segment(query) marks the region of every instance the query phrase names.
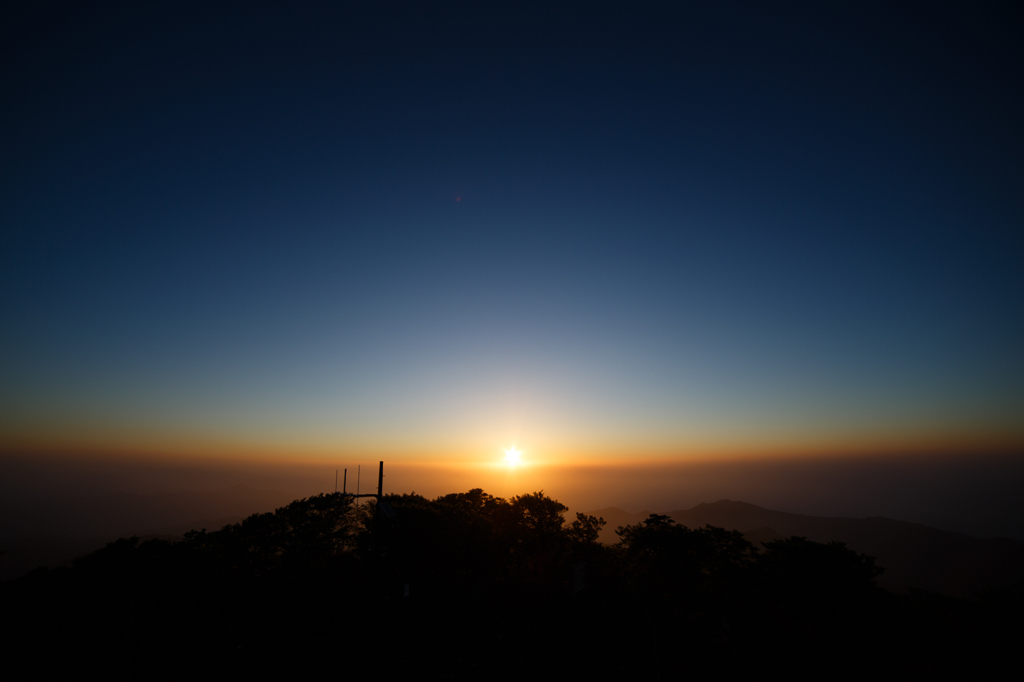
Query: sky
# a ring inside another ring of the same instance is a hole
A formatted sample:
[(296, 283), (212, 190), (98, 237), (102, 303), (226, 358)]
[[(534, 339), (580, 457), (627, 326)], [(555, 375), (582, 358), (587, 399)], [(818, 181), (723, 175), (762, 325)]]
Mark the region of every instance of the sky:
[(514, 445), (528, 466), (902, 454), (960, 456), (1024, 451), (1024, 156), (1021, 15), (1011, 3), (542, 3), (329, 4), (183, 3), (5, 3), (0, 16), (0, 443), (3, 453), (170, 458), (493, 465)]

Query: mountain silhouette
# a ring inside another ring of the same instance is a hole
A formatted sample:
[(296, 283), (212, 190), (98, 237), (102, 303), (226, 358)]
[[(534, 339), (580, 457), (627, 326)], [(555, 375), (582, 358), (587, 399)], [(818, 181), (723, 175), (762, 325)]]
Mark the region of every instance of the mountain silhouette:
[[(883, 517), (853, 518), (812, 516), (776, 511), (739, 501), (720, 500), (664, 513), (678, 523), (695, 529), (710, 525), (739, 531), (755, 545), (782, 537), (799, 536), (817, 542), (841, 541), (855, 551), (876, 557), (878, 565), (887, 569), (878, 579), (878, 584), (895, 592), (915, 588), (964, 597), (972, 596), (988, 587), (1021, 587), (1024, 574), (1024, 541), (1005, 538), (984, 539)], [(586, 513), (603, 517), (607, 522), (599, 539), (605, 543), (615, 543), (615, 527), (641, 522), (650, 512), (634, 514), (612, 507)]]
[(39, 566), (52, 567), (68, 563), (74, 558), (93, 552), (119, 537), (168, 537), (179, 538), (192, 529), (218, 530), (225, 525), (236, 523), (251, 514), (268, 511), (288, 503), (293, 498), (282, 491), (253, 489), (243, 483), (206, 492), (179, 491), (144, 494), (113, 493), (88, 495), (31, 506), (0, 505), (0, 550), (6, 551), (0, 558), (0, 581), (15, 578)]

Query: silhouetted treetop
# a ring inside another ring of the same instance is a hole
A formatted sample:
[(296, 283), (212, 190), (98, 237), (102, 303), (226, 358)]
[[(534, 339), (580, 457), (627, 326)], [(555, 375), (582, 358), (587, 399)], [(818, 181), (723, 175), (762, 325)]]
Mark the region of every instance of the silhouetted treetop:
[[(51, 656), (50, 641), (58, 651), (101, 652), (104, 661), (138, 646), (151, 646), (191, 670), (205, 641), (227, 669), (280, 651), (289, 669), (298, 658), (287, 653), (314, 641), (319, 649), (343, 642), (358, 652), (376, 650), (374, 661), (404, 652), (414, 669), (438, 651), (449, 667), (452, 642), (459, 642), (459, 654), (500, 650), (503, 664), (510, 649), (564, 657), (570, 671), (590, 663), (594, 623), (624, 623), (614, 636), (628, 650), (639, 650), (669, 679), (677, 672), (681, 654), (721, 667), (722, 654), (756, 663), (798, 644), (827, 660), (846, 660), (873, 651), (904, 651), (888, 645), (903, 633), (925, 632), (918, 651), (961, 622), (986, 633), (984, 641), (999, 641), (1000, 632), (956, 602), (914, 597), (902, 600), (875, 587), (875, 561), (838, 543), (820, 544), (798, 537), (768, 542), (760, 553), (738, 532), (715, 527), (691, 528), (655, 513), (640, 523), (619, 527), (615, 546), (596, 542), (605, 519), (583, 514), (566, 523), (566, 506), (539, 491), (503, 499), (476, 489), (430, 499), (414, 493), (384, 496), (398, 514), (392, 518), (374, 512), (375, 507), (338, 494), (309, 497), (216, 531), (191, 531), (182, 542), (124, 538), (74, 562), (73, 568), (36, 572), (7, 586), (0, 601), (17, 636)], [(613, 672), (627, 680), (636, 663), (629, 660)], [(1021, 608), (1003, 599), (1000, 614), (1018, 614)], [(957, 642), (975, 631), (960, 625)], [(589, 677), (598, 679), (607, 671), (599, 664)]]
[(596, 544), (601, 530), (607, 524), (603, 517), (597, 517), (577, 512), (576, 519), (572, 522), (567, 530), (567, 534), (572, 542), (579, 545), (587, 545)]

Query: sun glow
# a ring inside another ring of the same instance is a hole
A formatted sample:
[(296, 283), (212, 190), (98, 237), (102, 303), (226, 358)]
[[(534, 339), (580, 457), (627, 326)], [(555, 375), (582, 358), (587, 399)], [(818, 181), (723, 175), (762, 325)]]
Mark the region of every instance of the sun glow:
[(514, 446), (509, 448), (505, 452), (505, 461), (510, 468), (514, 468), (521, 463), (521, 453)]

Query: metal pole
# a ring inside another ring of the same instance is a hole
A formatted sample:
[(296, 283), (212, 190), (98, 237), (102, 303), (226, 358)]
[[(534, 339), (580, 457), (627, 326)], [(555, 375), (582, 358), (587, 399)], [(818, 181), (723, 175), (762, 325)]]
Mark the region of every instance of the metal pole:
[(384, 473), (383, 475), (384, 462), (380, 460), (379, 467), (379, 472), (377, 494), (377, 501), (380, 502), (382, 497), (382, 491), (383, 481)]
[(343, 493), (344, 495), (347, 491), (347, 467), (344, 471), (343, 486)]

